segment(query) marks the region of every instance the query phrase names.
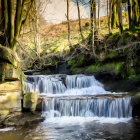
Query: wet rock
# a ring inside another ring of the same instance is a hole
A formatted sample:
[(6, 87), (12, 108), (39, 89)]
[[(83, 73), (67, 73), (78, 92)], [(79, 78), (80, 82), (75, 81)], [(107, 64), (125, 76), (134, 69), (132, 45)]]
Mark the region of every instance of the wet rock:
[(18, 81), (11, 81), (13, 82), (9, 82), (1, 83), (0, 86), (0, 121), (2, 121), (9, 113), (17, 111), (21, 111), (21, 104), (20, 89), (20, 82)]
[(20, 61), (16, 53), (9, 48), (7, 47), (0, 46), (0, 52), (1, 56), (0, 54), (0, 59), (2, 62), (6, 62), (11, 64), (16, 68), (20, 67), (19, 66), (19, 63)]
[(132, 103), (133, 105), (132, 115), (133, 117), (138, 116), (140, 117), (140, 108), (139, 110), (140, 106), (140, 92), (138, 93), (134, 96)]
[(12, 64), (5, 63), (1, 62), (3, 63), (0, 63), (0, 80), (20, 80), (20, 76), (22, 72), (19, 68), (14, 68)]
[(32, 93), (26, 93), (24, 96), (24, 106), (23, 104), (24, 108), (24, 111), (28, 111), (31, 112), (29, 111), (33, 112), (37, 109), (36, 108), (38, 101), (38, 93), (30, 92)]
[(42, 115), (39, 113), (31, 114), (33, 113), (25, 113), (17, 112), (12, 114), (11, 114), (8, 116), (7, 117), (3, 122), (3, 126), (27, 126), (40, 123), (41, 122), (46, 118), (40, 116)]

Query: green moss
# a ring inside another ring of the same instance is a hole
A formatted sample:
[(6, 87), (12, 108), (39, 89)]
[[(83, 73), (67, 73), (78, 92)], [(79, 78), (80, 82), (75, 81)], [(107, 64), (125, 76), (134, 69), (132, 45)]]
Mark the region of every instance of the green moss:
[(73, 59), (68, 61), (68, 65), (72, 68), (74, 68), (82, 66), (84, 62), (84, 56), (82, 55), (76, 60), (77, 59)]
[(135, 70), (133, 69), (129, 69), (128, 72), (128, 79), (134, 79), (136, 76)]
[(113, 51), (107, 55), (104, 56), (102, 60), (112, 59), (115, 58), (119, 57), (119, 52), (117, 51)]
[(116, 33), (109, 35), (108, 39), (111, 40), (116, 40), (120, 38), (120, 35), (118, 31), (117, 33)]
[(31, 111), (35, 111), (38, 99), (38, 94), (36, 93), (31, 92), (33, 93), (26, 93), (24, 97), (24, 108), (29, 109)]
[(122, 63), (118, 63), (117, 65), (116, 63), (116, 67), (115, 72), (118, 76), (119, 73), (120, 75), (123, 69), (123, 64)]

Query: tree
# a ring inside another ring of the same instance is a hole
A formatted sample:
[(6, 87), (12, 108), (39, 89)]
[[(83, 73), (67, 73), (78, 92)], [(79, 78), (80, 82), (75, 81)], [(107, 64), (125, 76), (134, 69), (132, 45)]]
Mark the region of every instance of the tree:
[(140, 13), (139, 9), (138, 0), (132, 0), (132, 14), (133, 12), (132, 16), (134, 25), (138, 25), (139, 19), (139, 11)]
[(117, 3), (117, 9), (118, 13), (119, 25), (120, 33), (124, 32), (123, 31), (122, 18), (122, 0), (118, 0)]
[(76, 0), (78, 12), (79, 25), (79, 29), (82, 40), (84, 40), (84, 38), (82, 32), (81, 22), (80, 11), (79, 4), (78, 0)]
[(17, 49), (16, 48), (16, 45), (18, 37), (22, 29), (22, 28), (25, 24), (29, 15), (30, 11), (33, 6), (34, 0), (16, 0), (0, 0), (0, 32), (1, 30), (0, 41), (1, 39), (0, 43), (2, 46), (6, 46), (13, 50)]
[(67, 17), (68, 29), (68, 40), (69, 46), (71, 46), (70, 37), (70, 26), (69, 13), (69, 0), (67, 0)]
[[(100, 0), (98, 0), (98, 28), (100, 28)], [(108, 12), (108, 9), (107, 10)], [(107, 15), (108, 17), (108, 14)]]
[(96, 56), (95, 49), (95, 42), (94, 44), (95, 38), (95, 20), (94, 13), (94, 9), (95, 3), (94, 5), (95, 0), (90, 0), (90, 12), (91, 26), (91, 44), (93, 51), (94, 56)]
[(129, 23), (129, 29), (133, 28), (132, 27), (132, 4), (131, 0), (128, 0), (128, 11)]
[(112, 0), (109, 0), (108, 3), (109, 7), (108, 5), (109, 8), (108, 13), (108, 25), (109, 33), (111, 33), (111, 25), (112, 13)]
[(112, 23), (112, 28), (116, 29), (117, 25), (118, 26), (117, 13), (117, 0), (112, 0), (112, 21), (111, 25)]

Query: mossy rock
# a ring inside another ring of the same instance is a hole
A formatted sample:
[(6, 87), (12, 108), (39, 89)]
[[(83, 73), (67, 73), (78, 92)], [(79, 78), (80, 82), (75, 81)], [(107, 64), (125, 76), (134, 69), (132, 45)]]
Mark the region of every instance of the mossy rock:
[(0, 93), (7, 92), (8, 90), (11, 91), (16, 90), (14, 91), (20, 90), (20, 81), (12, 81), (10, 82), (5, 82), (0, 84)]
[(24, 96), (24, 110), (29, 111), (30, 111), (34, 112), (36, 109), (36, 108), (38, 101), (38, 97), (39, 97), (37, 93), (31, 92), (30, 93), (26, 93)]
[(0, 120), (3, 120), (9, 113), (18, 112), (16, 111), (21, 111), (21, 102), (20, 87), (20, 81), (14, 81), (10, 82), (7, 82), (0, 84)]
[(14, 68), (12, 64), (4, 63), (0, 63), (0, 80), (3, 80), (1, 81), (6, 80), (20, 80), (20, 76), (22, 72), (19, 68)]
[(11, 64), (16, 68), (20, 67), (19, 66), (20, 61), (16, 53), (17, 52), (12, 51), (11, 49), (6, 47), (0, 46), (0, 61), (2, 62), (6, 62)]
[(84, 55), (82, 55), (78, 58), (76, 58), (68, 61), (68, 66), (72, 67), (70, 68), (81, 67), (83, 65), (84, 61)]

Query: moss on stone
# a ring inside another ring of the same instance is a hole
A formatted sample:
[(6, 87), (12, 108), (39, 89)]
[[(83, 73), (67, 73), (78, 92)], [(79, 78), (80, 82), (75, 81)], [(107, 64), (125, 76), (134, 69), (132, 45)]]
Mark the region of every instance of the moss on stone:
[(0, 63), (0, 80), (4, 79), (7, 80), (20, 80), (21, 70), (18, 68), (14, 68), (12, 64), (4, 63)]
[(72, 68), (81, 67), (83, 65), (84, 61), (84, 55), (81, 55), (80, 57), (76, 59), (76, 58), (68, 61), (68, 66), (70, 66)]
[(24, 108), (31, 111), (35, 111), (38, 99), (38, 94), (36, 93), (30, 92), (32, 93), (26, 93), (24, 97)]
[(16, 68), (20, 67), (19, 66), (19, 63), (20, 61), (16, 53), (7, 47), (4, 47), (0, 45), (0, 61), (3, 62), (7, 62), (11, 64)]

